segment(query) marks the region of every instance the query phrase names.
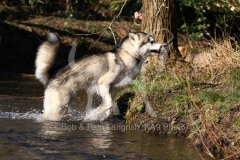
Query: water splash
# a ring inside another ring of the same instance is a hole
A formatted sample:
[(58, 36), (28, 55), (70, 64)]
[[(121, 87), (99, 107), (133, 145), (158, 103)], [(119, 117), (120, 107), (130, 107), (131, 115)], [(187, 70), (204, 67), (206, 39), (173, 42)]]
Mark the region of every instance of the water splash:
[[(32, 120), (43, 121), (43, 113), (44, 112), (33, 109), (35, 110), (26, 111), (28, 112), (23, 113), (16, 111), (7, 112), (3, 111), (0, 110), (0, 119), (16, 119), (20, 120), (27, 119)], [(77, 110), (73, 110), (69, 109), (68, 114), (64, 115), (64, 116), (63, 120), (70, 121), (79, 121), (83, 120), (84, 116), (85, 116), (85, 112), (82, 112)]]
[(12, 112), (4, 112), (0, 110), (0, 118), (16, 119), (42, 119), (42, 113), (36, 110), (25, 112), (27, 113)]
[(64, 120), (73, 121), (82, 121), (84, 119), (85, 113), (85, 112), (80, 111), (72, 109), (69, 108), (68, 110), (68, 114), (64, 115), (64, 119), (63, 117)]

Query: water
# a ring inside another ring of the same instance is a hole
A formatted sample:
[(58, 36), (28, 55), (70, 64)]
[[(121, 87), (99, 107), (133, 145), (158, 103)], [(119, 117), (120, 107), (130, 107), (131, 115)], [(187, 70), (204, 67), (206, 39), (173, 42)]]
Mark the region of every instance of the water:
[(139, 130), (136, 126), (125, 126), (121, 120), (115, 119), (110, 121), (89, 123), (84, 123), (74, 116), (71, 120), (59, 122), (44, 121), (41, 119), (42, 107), (43, 86), (32, 77), (1, 77), (0, 80), (0, 159), (86, 159), (166, 159), (170, 160), (183, 159), (196, 160), (201, 159), (200, 154), (205, 159), (210, 159), (203, 153), (198, 153), (195, 149), (190, 146), (188, 141), (177, 137), (165, 136), (148, 135)]

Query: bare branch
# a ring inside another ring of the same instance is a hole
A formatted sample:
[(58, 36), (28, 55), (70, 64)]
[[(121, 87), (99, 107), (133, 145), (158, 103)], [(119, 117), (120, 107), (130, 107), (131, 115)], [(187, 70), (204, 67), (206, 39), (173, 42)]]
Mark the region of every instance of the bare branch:
[(88, 49), (90, 49), (96, 45), (96, 44), (102, 36), (106, 33), (107, 29), (105, 29), (102, 33), (97, 40), (98, 41), (95, 41), (93, 45)]
[(102, 32), (102, 33), (95, 43), (90, 47), (91, 49), (94, 45), (95, 47), (95, 45), (99, 40), (106, 32), (108, 29), (110, 30), (113, 36), (115, 44), (117, 44), (117, 43), (114, 32), (113, 33), (112, 26), (115, 22), (118, 17), (119, 19), (119, 17), (121, 14), (123, 9), (126, 4), (126, 2), (129, 0), (125, 0), (117, 16), (113, 18), (113, 19), (110, 24), (109, 24), (107, 28), (104, 29), (94, 33), (88, 34), (74, 34), (77, 35), (87, 36), (94, 35), (98, 34)]
[(129, 0), (125, 0), (125, 1), (122, 7), (121, 8), (119, 14), (113, 19), (117, 19), (120, 15), (121, 14), (123, 9), (126, 4), (126, 2)]
[(163, 1), (165, 2), (163, 2), (158, 10), (157, 14), (156, 12), (156, 18), (158, 16), (162, 7), (164, 7), (168, 9), (168, 6), (166, 6), (166, 0)]
[(117, 45), (117, 42), (113, 31), (111, 27), (109, 25), (109, 28), (112, 34), (114, 39), (115, 45)]

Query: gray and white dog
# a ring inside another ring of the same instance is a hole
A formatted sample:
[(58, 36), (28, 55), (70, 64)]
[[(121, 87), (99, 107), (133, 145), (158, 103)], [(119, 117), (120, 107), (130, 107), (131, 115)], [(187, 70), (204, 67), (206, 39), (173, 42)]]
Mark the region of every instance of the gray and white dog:
[[(50, 76), (50, 71), (54, 63), (60, 44), (60, 40), (58, 36), (53, 33), (48, 33), (48, 39), (39, 47), (35, 64), (36, 64), (36, 68), (35, 77), (45, 86), (44, 101), (44, 111), (43, 115), (44, 119), (58, 121), (62, 119), (66, 113), (66, 107), (69, 106), (71, 99), (75, 94), (78, 89), (85, 89), (88, 95), (88, 102), (84, 119), (86, 121), (94, 121), (99, 120), (101, 121), (106, 119), (111, 115), (111, 111), (114, 104), (110, 89), (113, 87), (124, 87), (130, 84), (139, 72), (144, 62), (148, 56), (161, 53), (162, 48), (163, 45), (156, 43), (151, 35), (141, 32), (136, 32), (134, 33), (130, 33), (112, 50), (102, 53), (86, 56), (73, 63), (73, 62), (59, 70), (55, 75)], [(92, 109), (93, 94), (98, 94), (102, 99), (101, 105), (94, 109)]]

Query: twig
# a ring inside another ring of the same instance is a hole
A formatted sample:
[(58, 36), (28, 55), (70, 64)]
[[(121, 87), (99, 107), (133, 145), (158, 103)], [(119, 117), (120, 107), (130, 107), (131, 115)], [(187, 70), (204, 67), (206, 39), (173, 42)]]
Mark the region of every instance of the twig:
[(108, 30), (104, 30), (97, 40), (97, 41), (94, 42), (94, 43), (89, 49), (93, 48), (99, 40), (106, 32)]
[(113, 36), (115, 44), (117, 44), (116, 38), (114, 33), (112, 29), (112, 25), (114, 24), (116, 20), (121, 14), (123, 9), (126, 4), (126, 2), (129, 0), (125, 0), (117, 16), (113, 18), (113, 19), (110, 24), (109, 24), (107, 28), (104, 29), (94, 33), (88, 34), (76, 34), (74, 35), (79, 35), (86, 36), (95, 35), (100, 33), (103, 32), (97, 40), (90, 48), (94, 47), (95, 45), (99, 40), (105, 33), (108, 29), (110, 30)]
[(240, 151), (237, 152), (232, 154), (227, 157), (226, 157), (221, 160), (226, 160), (232, 158), (234, 156), (238, 156), (236, 155), (240, 154)]
[[(213, 155), (208, 148), (205, 143), (201, 134), (201, 131), (198, 125), (194, 123), (195, 127), (196, 127), (198, 132), (199, 132), (199, 136), (201, 140), (202, 144), (205, 149), (206, 154), (208, 154), (211, 158), (215, 159)], [(194, 122), (193, 117), (192, 119), (192, 115), (189, 116), (192, 122)]]
[[(220, 0), (223, 2), (227, 3), (235, 10), (239, 12), (240, 9), (238, 5), (236, 4), (234, 5), (229, 2), (225, 0)], [(233, 2), (232, 1), (232, 3), (233, 3)]]
[(114, 18), (117, 19), (119, 17), (122, 12), (123, 9), (126, 4), (126, 2), (129, 0), (125, 0), (125, 1), (122, 7), (121, 8), (119, 14)]
[[(163, 2), (158, 10), (158, 12), (157, 12), (155, 17), (157, 17), (158, 16), (160, 12), (162, 7), (164, 7), (168, 9), (168, 6), (166, 6), (166, 0), (163, 1), (165, 2)], [(156, 5), (156, 4), (155, 3), (155, 5)]]
[[(218, 139), (218, 136), (217, 139), (214, 135), (214, 132), (210, 129), (208, 128), (207, 123), (205, 117), (201, 108), (202, 108), (203, 104), (201, 103), (198, 105), (194, 99), (193, 101), (193, 97), (190, 84), (188, 80), (186, 85), (184, 82), (185, 82), (184, 79), (180, 73), (177, 67), (175, 65), (175, 69), (176, 71), (178, 76), (182, 82), (185, 90), (187, 91), (188, 95), (192, 100), (193, 105), (194, 105), (198, 112), (200, 117), (201, 117), (200, 119), (202, 123), (202, 125), (206, 132), (209, 137), (216, 146), (222, 151), (223, 151), (223, 153), (228, 155), (233, 153), (230, 152), (232, 151), (229, 151), (222, 146)], [(201, 133), (200, 131), (199, 134)], [(201, 135), (200, 136), (201, 138)]]
[(110, 30), (112, 34), (114, 39), (115, 45), (117, 45), (117, 42), (113, 31), (111, 27), (109, 27)]

